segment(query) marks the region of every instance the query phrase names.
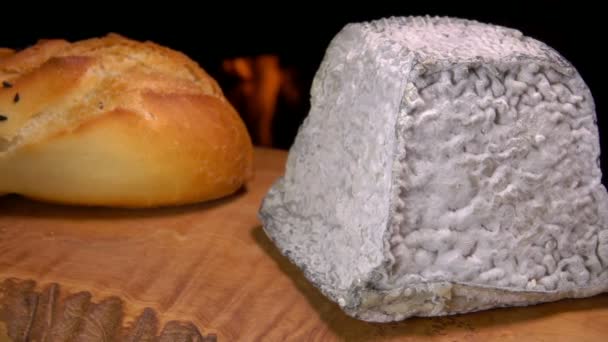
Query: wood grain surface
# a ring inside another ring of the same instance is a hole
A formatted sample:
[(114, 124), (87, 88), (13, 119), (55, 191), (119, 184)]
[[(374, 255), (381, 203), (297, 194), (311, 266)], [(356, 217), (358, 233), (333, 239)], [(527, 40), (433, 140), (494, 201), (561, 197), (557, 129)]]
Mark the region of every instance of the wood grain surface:
[(307, 281), (298, 269), (279, 253), (264, 233), (256, 216), (262, 197), (274, 181), (283, 173), (286, 152), (264, 149), (256, 149), (256, 176), (246, 189), (231, 197), (209, 203), (161, 209), (129, 210), (59, 206), (35, 202), (15, 196), (0, 197), (0, 341), (8, 339), (38, 341), (65, 340), (65, 336), (83, 340), (201, 341), (205, 340), (234, 341), (274, 341), (291, 340), (314, 341), (422, 340), (437, 341), (608, 341), (608, 294), (580, 300), (567, 300), (529, 307), (500, 309), (440, 318), (414, 318), (399, 323), (375, 324), (359, 321), (347, 316)]

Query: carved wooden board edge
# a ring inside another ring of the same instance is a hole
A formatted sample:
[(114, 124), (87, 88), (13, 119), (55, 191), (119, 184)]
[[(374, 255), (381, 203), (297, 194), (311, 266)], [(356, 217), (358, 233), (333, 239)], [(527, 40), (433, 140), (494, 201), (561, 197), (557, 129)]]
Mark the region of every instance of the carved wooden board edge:
[(159, 330), (159, 320), (155, 311), (146, 307), (131, 324), (124, 324), (123, 300), (115, 296), (104, 298), (97, 303), (92, 302), (91, 292), (61, 293), (59, 284), (51, 283), (37, 290), (35, 281), (10, 278), (0, 282), (0, 342), (9, 341), (19, 342), (24, 341), (124, 341), (169, 342), (173, 341), (196, 342), (206, 342), (217, 341), (217, 335), (213, 334), (202, 335), (200, 330), (191, 322), (173, 320), (168, 322)]

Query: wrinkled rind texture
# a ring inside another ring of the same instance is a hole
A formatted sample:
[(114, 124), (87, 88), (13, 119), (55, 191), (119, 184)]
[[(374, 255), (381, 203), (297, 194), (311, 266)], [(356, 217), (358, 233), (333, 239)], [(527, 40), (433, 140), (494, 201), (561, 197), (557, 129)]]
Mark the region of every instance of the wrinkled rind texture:
[(0, 113), (8, 118), (0, 123), (0, 193), (15, 193), (45, 201), (72, 204), (123, 207), (150, 207), (191, 203), (227, 196), (242, 187), (252, 176), (253, 145), (244, 124), (238, 114), (224, 96), (216, 81), (193, 61), (183, 54), (150, 42), (139, 42), (112, 34), (105, 37), (71, 43), (61, 40), (47, 40), (21, 51), (0, 58)]
[[(602, 183), (598, 160), (600, 152), (595, 110), (591, 93), (574, 68), (553, 49), (514, 30), (451, 18), (395, 18), (347, 26), (332, 43), (345, 51), (339, 57), (328, 52), (324, 65), (335, 63), (354, 64), (345, 57), (366, 52), (377, 55), (378, 69), (343, 72), (334, 97), (375, 97), (378, 105), (386, 102), (386, 92), (376, 87), (370, 89), (351, 75), (360, 72), (363, 80), (375, 75), (400, 87), (396, 122), (391, 115), (375, 117), (370, 126), (391, 125), (393, 129), (361, 132), (348, 126), (361, 119), (357, 102), (345, 103), (312, 97), (324, 113), (310, 112), (324, 120), (323, 128), (314, 129), (315, 134), (332, 134), (333, 139), (321, 145), (339, 145), (352, 138), (367, 140), (369, 147), (375, 141), (385, 141), (394, 145), (375, 145), (391, 153), (392, 164), (377, 164), (384, 172), (372, 173), (374, 160), (366, 160), (365, 169), (359, 164), (368, 149), (360, 148), (346, 158), (329, 158), (317, 139), (302, 142), (291, 150), (286, 178), (272, 191), (261, 212), (270, 236), (326, 295), (338, 302), (348, 314), (368, 321), (392, 321), (414, 316), (432, 316), (468, 312), (496, 307), (528, 305), (565, 298), (590, 296), (608, 290), (608, 197)], [(334, 219), (346, 200), (371, 198), (365, 191), (389, 198), (387, 215), (386, 202), (362, 200), (340, 228), (352, 236), (331, 241), (334, 228), (326, 223)], [(306, 197), (312, 180), (320, 178), (327, 182), (326, 191), (313, 203), (324, 209), (321, 221), (309, 213), (306, 205), (285, 205), (284, 198)], [(339, 165), (339, 169), (361, 168), (367, 176), (351, 177), (355, 186), (337, 181), (335, 173), (323, 174), (295, 161), (310, 162), (309, 153), (320, 155), (313, 162), (319, 169)], [(385, 50), (394, 51), (401, 62), (381, 59)], [(363, 41), (349, 42), (343, 32), (358, 32)], [(390, 184), (376, 182), (375, 175), (390, 172)], [(315, 235), (324, 237), (322, 246), (316, 243), (307, 227), (315, 224)], [(331, 123), (328, 118), (340, 111), (346, 112), (339, 123)], [(321, 69), (315, 82), (323, 85), (329, 77)], [(298, 135), (310, 135), (311, 126), (304, 125)], [(343, 283), (326, 276), (342, 272)], [(306, 182), (296, 183), (301, 174), (306, 174)], [(337, 256), (352, 260), (335, 263)], [(365, 215), (366, 211), (376, 216), (377, 222)], [(381, 251), (384, 258), (369, 259)], [(365, 236), (365, 245), (355, 238)], [(345, 254), (351, 248), (362, 252)], [(325, 261), (310, 263), (320, 256)], [(382, 233), (382, 246), (376, 239)]]

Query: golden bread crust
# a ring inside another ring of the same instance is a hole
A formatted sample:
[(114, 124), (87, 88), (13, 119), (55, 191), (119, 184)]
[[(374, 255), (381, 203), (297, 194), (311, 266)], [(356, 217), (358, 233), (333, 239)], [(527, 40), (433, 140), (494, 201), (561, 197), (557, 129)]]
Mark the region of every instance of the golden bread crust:
[(46, 40), (19, 52), (0, 52), (0, 113), (5, 119), (0, 122), (0, 192), (15, 193), (47, 201), (72, 204), (127, 207), (149, 207), (190, 203), (218, 198), (235, 192), (252, 177), (253, 149), (249, 135), (239, 115), (225, 98), (217, 82), (193, 61), (183, 54), (151, 42), (139, 42), (112, 34), (105, 37), (86, 40), (71, 44), (62, 40)]

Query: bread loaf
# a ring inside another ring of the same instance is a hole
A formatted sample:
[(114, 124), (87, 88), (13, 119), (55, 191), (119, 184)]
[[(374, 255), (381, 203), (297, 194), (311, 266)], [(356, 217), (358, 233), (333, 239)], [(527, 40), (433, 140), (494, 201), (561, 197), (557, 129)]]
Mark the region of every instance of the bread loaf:
[(285, 175), (268, 191), (259, 214), (268, 235), (288, 258), (301, 268), (306, 277), (350, 315), (367, 321), (397, 321), (413, 316), (438, 316), (506, 306), (522, 306), (561, 299), (591, 296), (608, 290), (608, 198), (598, 163), (600, 149), (594, 102), (590, 91), (574, 67), (550, 47), (513, 29), (454, 18), (406, 17), (349, 24), (331, 41), (311, 89), (311, 109), (289, 154)]
[(241, 188), (252, 175), (252, 143), (241, 118), (224, 96), (216, 81), (188, 57), (178, 52), (151, 42), (139, 42), (113, 34), (104, 37), (71, 43), (63, 40), (44, 40), (22, 51), (0, 50), (0, 193), (16, 193), (41, 200), (70, 204), (127, 207), (149, 207), (190, 203), (223, 197)]

